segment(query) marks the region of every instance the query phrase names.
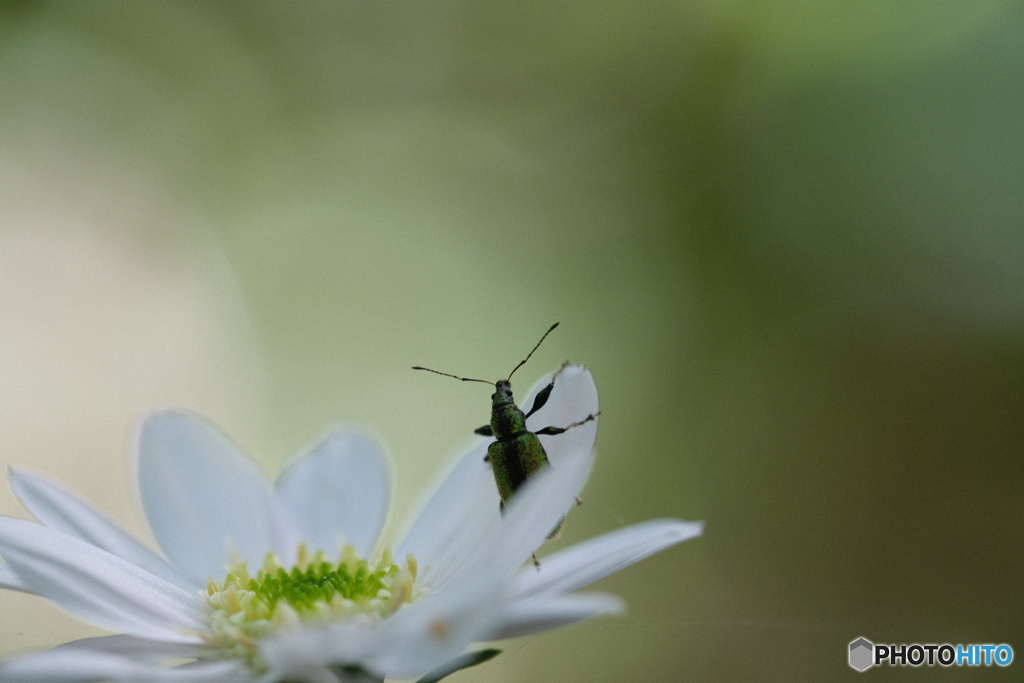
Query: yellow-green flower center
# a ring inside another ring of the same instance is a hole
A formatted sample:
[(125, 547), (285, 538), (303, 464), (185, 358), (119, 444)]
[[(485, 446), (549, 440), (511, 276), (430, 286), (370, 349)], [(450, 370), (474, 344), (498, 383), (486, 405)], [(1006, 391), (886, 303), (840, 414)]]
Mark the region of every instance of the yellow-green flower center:
[(418, 597), (424, 591), (415, 584), (417, 566), (413, 556), (407, 556), (404, 566), (396, 564), (387, 550), (374, 565), (362, 559), (351, 546), (345, 546), (338, 561), (330, 561), (321, 551), (310, 555), (304, 545), (299, 547), (295, 565), (286, 569), (272, 552), (266, 556), (263, 567), (253, 577), (244, 561), (233, 563), (223, 581), (208, 580), (206, 595), (209, 630), (204, 636), (213, 650), (210, 655), (217, 658), (242, 658), (255, 668), (259, 669), (258, 644), (260, 639), (281, 629), (301, 625), (318, 625), (357, 617), (370, 622), (382, 620)]

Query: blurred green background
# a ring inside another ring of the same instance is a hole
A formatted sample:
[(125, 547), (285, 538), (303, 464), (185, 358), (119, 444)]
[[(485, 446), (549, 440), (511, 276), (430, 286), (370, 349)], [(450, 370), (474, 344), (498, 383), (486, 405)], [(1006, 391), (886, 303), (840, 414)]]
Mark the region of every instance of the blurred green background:
[[(846, 664), (846, 643), (861, 635), (877, 642), (1011, 643), (1024, 656), (1021, 573), (1024, 521), (1024, 7), (1009, 0), (527, 2), (8, 2), (0, 11), (0, 464), (30, 467), (64, 481), (137, 533), (147, 533), (132, 500), (128, 455), (135, 420), (156, 406), (181, 405), (209, 415), (272, 472), (337, 422), (364, 423), (387, 444), (397, 483), (390, 532), (397, 533), (424, 490), (488, 415), (488, 390), (409, 371), (413, 363), (484, 378), (505, 374), (554, 320), (563, 324), (518, 376), (522, 388), (566, 359), (589, 365), (598, 381), (603, 411), (596, 468), (580, 508), (549, 551), (622, 525), (662, 516), (707, 520), (705, 537), (672, 549), (598, 584), (630, 601), (630, 614), (506, 644), (504, 656), (453, 681), (826, 680), (857, 676)], [(0, 655), (98, 633), (27, 595), (0, 594)], [(917, 680), (934, 671), (872, 670), (872, 679)], [(956, 680), (1014, 676), (1013, 671), (962, 669)], [(0, 513), (24, 515), (5, 488)]]

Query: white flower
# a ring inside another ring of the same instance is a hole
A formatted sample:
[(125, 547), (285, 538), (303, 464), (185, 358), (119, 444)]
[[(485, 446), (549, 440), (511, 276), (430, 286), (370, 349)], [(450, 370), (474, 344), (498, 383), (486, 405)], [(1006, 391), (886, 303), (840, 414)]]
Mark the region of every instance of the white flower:
[[(338, 430), (289, 466), (269, 489), (247, 457), (214, 427), (193, 415), (163, 411), (144, 420), (139, 434), (136, 463), (141, 502), (163, 555), (148, 549), (80, 499), (43, 478), (16, 470), (9, 476), (17, 497), (40, 523), (0, 517), (0, 586), (41, 595), (79, 618), (122, 634), (76, 641), (45, 652), (16, 656), (0, 665), (0, 681), (63, 683), (95, 681), (318, 683), (417, 677), (434, 670), (433, 678), (488, 658), (494, 651), (465, 655), (472, 643), (536, 633), (623, 608), (618, 597), (574, 591), (669, 546), (700, 534), (702, 524), (660, 519), (621, 529), (542, 558), (539, 569), (527, 561), (573, 502), (591, 470), (596, 420), (557, 436), (541, 436), (552, 464), (520, 489), (502, 517), (497, 492), (485, 455), (488, 440), (479, 438), (443, 481), (392, 553), (377, 544), (389, 502), (389, 475), (376, 443), (358, 431)], [(530, 419), (530, 428), (565, 425), (597, 411), (597, 393), (589, 370), (575, 365), (561, 370), (549, 402)], [(543, 378), (521, 405), (528, 405), (552, 375)]]

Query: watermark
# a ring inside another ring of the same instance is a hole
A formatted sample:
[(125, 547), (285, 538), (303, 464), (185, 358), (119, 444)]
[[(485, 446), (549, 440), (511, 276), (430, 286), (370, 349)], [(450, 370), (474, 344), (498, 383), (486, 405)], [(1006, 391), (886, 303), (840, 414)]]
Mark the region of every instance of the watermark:
[(853, 669), (862, 672), (872, 667), (886, 664), (890, 666), (981, 666), (1007, 667), (1013, 662), (1014, 652), (1011, 646), (1007, 644), (904, 644), (876, 644), (862, 637), (860, 637), (849, 643), (848, 662)]

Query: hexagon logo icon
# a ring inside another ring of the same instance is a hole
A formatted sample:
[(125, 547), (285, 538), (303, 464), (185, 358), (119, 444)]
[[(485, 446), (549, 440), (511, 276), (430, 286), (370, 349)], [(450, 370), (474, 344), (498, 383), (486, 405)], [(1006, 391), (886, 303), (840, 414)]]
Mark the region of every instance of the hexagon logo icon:
[(849, 643), (849, 666), (860, 672), (862, 672), (873, 666), (873, 654), (874, 644), (863, 637), (859, 638)]

